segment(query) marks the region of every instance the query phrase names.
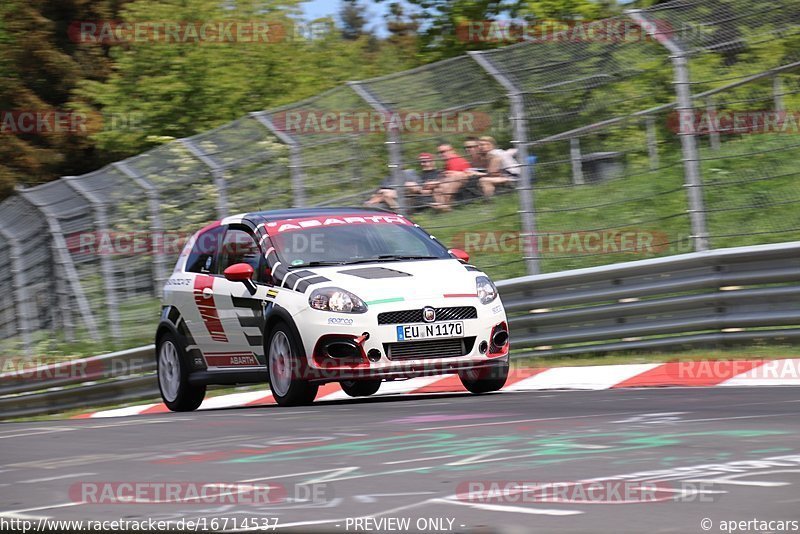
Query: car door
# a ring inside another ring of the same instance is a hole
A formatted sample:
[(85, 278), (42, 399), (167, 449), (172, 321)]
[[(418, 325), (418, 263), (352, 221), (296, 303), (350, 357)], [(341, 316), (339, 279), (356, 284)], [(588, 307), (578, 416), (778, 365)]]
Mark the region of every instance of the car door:
[[(222, 326), (227, 339), (227, 347), (225, 351), (206, 355), (208, 366), (232, 368), (261, 366), (265, 364), (261, 328), (263, 320), (264, 305), (269, 287), (260, 278), (264, 260), (263, 255), (251, 230), (245, 225), (230, 225), (226, 230), (219, 253), (216, 278), (213, 287), (214, 297)], [(227, 280), (224, 276), (224, 269), (238, 263), (248, 263), (254, 270), (253, 285), (249, 287), (244, 282)], [(254, 286), (255, 292), (250, 292)]]
[(213, 296), (213, 289), (219, 248), (226, 228), (218, 225), (199, 232), (195, 239), (187, 258), (183, 273), (174, 273), (168, 282), (166, 289), (174, 289), (171, 294), (171, 299), (178, 309), (185, 322), (189, 335), (187, 340), (190, 346), (196, 345), (203, 353), (214, 350), (219, 350), (219, 346), (226, 342), (218, 316)]

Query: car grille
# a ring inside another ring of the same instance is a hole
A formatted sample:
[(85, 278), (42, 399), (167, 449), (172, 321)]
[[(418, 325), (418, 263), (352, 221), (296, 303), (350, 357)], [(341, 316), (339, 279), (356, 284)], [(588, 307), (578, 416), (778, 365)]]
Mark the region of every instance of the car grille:
[[(423, 309), (416, 309), (414, 310), (407, 310), (387, 312), (378, 314), (378, 325), (386, 324), (423, 323)], [(477, 318), (477, 312), (475, 307), (467, 306), (461, 307), (452, 307), (436, 308), (436, 322), (441, 321), (472, 319)]]
[(471, 351), (475, 341), (475, 337), (469, 337), (465, 338), (457, 338), (391, 343), (384, 343), (384, 349), (388, 358), (394, 361), (416, 359), (428, 359), (454, 357), (464, 356)]

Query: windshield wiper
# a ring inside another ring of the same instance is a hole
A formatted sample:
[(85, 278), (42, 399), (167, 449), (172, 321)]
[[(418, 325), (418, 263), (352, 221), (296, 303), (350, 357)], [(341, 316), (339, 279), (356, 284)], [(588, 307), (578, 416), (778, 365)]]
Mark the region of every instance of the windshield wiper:
[(310, 262), (288, 266), (289, 269), (296, 268), (300, 268), (320, 266), (325, 266), (344, 265), (348, 263), (347, 261), (320, 261), (316, 260)]
[(406, 260), (429, 259), (442, 259), (434, 256), (409, 255), (381, 254), (381, 255), (371, 258), (367, 258), (348, 261), (347, 264), (352, 264), (373, 262)]

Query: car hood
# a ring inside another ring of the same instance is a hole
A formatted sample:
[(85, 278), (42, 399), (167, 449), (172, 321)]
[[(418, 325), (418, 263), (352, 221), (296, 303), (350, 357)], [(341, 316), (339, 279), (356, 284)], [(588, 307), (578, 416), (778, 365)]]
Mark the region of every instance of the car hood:
[(481, 272), (467, 270), (458, 259), (441, 259), (439, 260), (418, 260), (387, 262), (380, 262), (320, 268), (314, 268), (314, 272), (331, 280), (314, 287), (336, 286), (352, 292), (368, 303), (377, 300), (399, 298), (410, 300), (440, 298), (444, 295), (476, 295), (475, 277)]

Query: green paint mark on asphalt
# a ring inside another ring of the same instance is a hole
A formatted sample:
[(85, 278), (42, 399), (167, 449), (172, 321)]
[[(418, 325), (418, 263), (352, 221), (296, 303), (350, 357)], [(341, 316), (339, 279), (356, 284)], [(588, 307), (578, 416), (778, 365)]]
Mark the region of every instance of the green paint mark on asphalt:
[(401, 302), (405, 300), (404, 297), (397, 297), (395, 298), (391, 298), (381, 299), (370, 301), (365, 302), (367, 305), (384, 304), (386, 303)]
[(768, 430), (731, 430), (657, 434), (642, 432), (631, 432), (580, 434), (531, 439), (521, 435), (465, 436), (448, 432), (426, 433), (412, 433), (395, 436), (327, 444), (322, 446), (302, 447), (292, 450), (247, 456), (225, 461), (235, 463), (268, 462), (311, 459), (321, 456), (363, 456), (388, 455), (416, 451), (422, 455), (446, 450), (455, 457), (467, 457), (484, 454), (489, 457), (484, 460), (477, 459), (470, 463), (478, 464), (493, 460), (492, 456), (509, 457), (518, 462), (538, 460), (573, 458), (658, 448), (683, 443), (691, 438), (708, 436), (717, 438), (732, 437), (740, 438), (787, 434), (789, 432)]

